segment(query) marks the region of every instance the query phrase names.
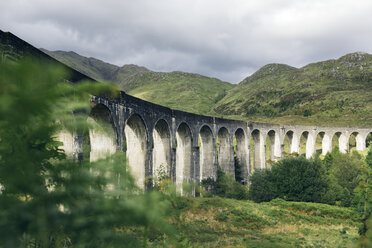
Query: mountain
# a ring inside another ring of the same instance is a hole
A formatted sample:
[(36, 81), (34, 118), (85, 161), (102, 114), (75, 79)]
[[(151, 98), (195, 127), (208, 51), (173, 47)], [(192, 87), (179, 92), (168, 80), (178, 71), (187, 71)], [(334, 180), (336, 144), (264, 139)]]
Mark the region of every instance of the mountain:
[(266, 65), (250, 76), (246, 78), (230, 91), (212, 109), (217, 114), (242, 119), (247, 119), (257, 121), (287, 124), (328, 125), (372, 126), (372, 55), (365, 53), (358, 52), (349, 54), (335, 60), (329, 60), (310, 64), (298, 69), (284, 64), (270, 64)]
[(0, 30), (0, 62), (7, 60), (11, 61), (15, 61), (21, 58), (27, 57), (28, 59), (32, 59), (32, 63), (46, 63), (63, 69), (67, 74), (67, 78), (63, 78), (63, 80), (68, 80), (72, 82), (76, 82), (82, 80), (88, 80), (92, 81), (92, 78), (75, 70), (56, 60), (46, 54), (42, 52), (38, 49), (9, 32), (4, 32)]
[(99, 81), (107, 81), (119, 84), (122, 90), (131, 95), (155, 103), (175, 109), (201, 114), (209, 114), (213, 105), (226, 94), (226, 92), (234, 87), (233, 85), (215, 78), (211, 78), (197, 74), (176, 71), (172, 72), (155, 72), (136, 65), (126, 65), (119, 67), (94, 58), (88, 58), (80, 55), (74, 52), (54, 51), (49, 51), (42, 48), (42, 51), (71, 67)]
[(155, 72), (136, 65), (125, 65), (121, 67), (107, 63), (94, 58), (87, 58), (72, 52), (55, 51), (51, 52), (46, 50), (42, 52), (10, 33), (0, 32), (0, 60), (28, 55), (56, 63), (51, 57), (55, 58), (77, 70), (66, 67), (76, 79), (90, 77), (100, 81), (107, 81), (119, 84), (121, 88), (129, 94), (164, 106), (189, 112), (236, 119), (285, 124), (352, 126), (372, 126), (372, 55), (360, 52), (348, 54), (340, 58), (310, 64), (300, 68), (296, 68), (282, 64), (267, 64), (235, 86), (217, 79), (203, 76), (198, 74), (181, 72)]

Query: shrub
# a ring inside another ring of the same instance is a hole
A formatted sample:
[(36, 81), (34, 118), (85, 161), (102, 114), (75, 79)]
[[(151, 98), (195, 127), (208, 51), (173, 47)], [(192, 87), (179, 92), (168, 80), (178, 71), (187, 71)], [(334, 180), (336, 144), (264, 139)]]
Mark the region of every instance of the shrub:
[(234, 176), (224, 173), (220, 168), (218, 168), (217, 175), (217, 180), (215, 181), (211, 178), (206, 179), (202, 180), (202, 186), (208, 191), (215, 195), (222, 197), (238, 199), (248, 199), (248, 190), (247, 186), (243, 185), (239, 182), (235, 181)]
[(249, 199), (250, 199), (256, 202), (264, 202), (269, 201), (274, 198), (275, 198), (272, 181), (269, 180), (271, 171), (267, 169), (257, 169), (250, 178), (249, 195)]
[(317, 202), (321, 202), (323, 194), (324, 194), (327, 188), (327, 181), (325, 175), (325, 170), (320, 160), (308, 160), (303, 157), (292, 157), (281, 160), (273, 165), (271, 170), (265, 169), (261, 171), (256, 171), (252, 176), (250, 180), (251, 184), (249, 190), (249, 194), (254, 201), (270, 201), (270, 200), (278, 197), (287, 200), (294, 201)]

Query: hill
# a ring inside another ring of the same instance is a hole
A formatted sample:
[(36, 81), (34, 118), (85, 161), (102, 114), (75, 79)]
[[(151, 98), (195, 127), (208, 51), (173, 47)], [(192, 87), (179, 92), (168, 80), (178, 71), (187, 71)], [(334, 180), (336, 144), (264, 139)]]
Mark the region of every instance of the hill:
[[(278, 199), (265, 203), (256, 203), (248, 201), (220, 198), (188, 198), (184, 197), (172, 203), (173, 209), (169, 213), (169, 222), (175, 226), (175, 232), (179, 235), (180, 247), (288, 247), (351, 247), (359, 239), (358, 229), (361, 223), (352, 209), (314, 203), (296, 202), (288, 202)], [(157, 241), (154, 236), (154, 243), (165, 247), (163, 241)]]
[(53, 62), (52, 57), (75, 69), (72, 74), (81, 79), (84, 74), (99, 81), (109, 81), (119, 84), (121, 88), (129, 94), (164, 106), (193, 113), (253, 121), (286, 124), (352, 126), (372, 126), (372, 55), (360, 52), (348, 54), (338, 59), (329, 60), (310, 64), (300, 68), (296, 68), (282, 64), (267, 64), (237, 85), (232, 85), (217, 79), (203, 76), (198, 74), (181, 72), (155, 72), (136, 65), (125, 65), (121, 67), (104, 62), (94, 58), (87, 58), (76, 53), (59, 51), (51, 52), (43, 49), (44, 53), (11, 34), (1, 32), (1, 59), (29, 54), (33, 56), (46, 58)]
[(155, 72), (136, 65), (126, 65), (119, 67), (94, 58), (88, 58), (73, 52), (69, 52), (57, 51), (53, 52), (43, 49), (42, 51), (71, 67), (99, 81), (109, 81), (119, 84), (122, 90), (131, 95), (151, 102), (175, 109), (201, 114), (209, 114), (213, 105), (225, 95), (227, 91), (234, 87), (233, 85), (215, 78), (211, 78), (197, 74), (176, 71), (172, 72)]
[(298, 69), (284, 64), (270, 64), (263, 67), (252, 75), (244, 79), (212, 108), (216, 114), (242, 119), (247, 119), (255, 121), (286, 124), (321, 125), (329, 125), (372, 126), (372, 55), (358, 52), (346, 55), (336, 60), (329, 60), (310, 64)]
[[(4, 32), (0, 30), (0, 62), (7, 60), (14, 61), (24, 57), (31, 59), (33, 63), (46, 63), (61, 68), (66, 71), (68, 77), (67, 79), (72, 82), (76, 82), (82, 80), (88, 80), (92, 81), (92, 79), (86, 75), (79, 72), (54, 59), (16, 36), (9, 32)], [(66, 78), (63, 79), (66, 80)]]

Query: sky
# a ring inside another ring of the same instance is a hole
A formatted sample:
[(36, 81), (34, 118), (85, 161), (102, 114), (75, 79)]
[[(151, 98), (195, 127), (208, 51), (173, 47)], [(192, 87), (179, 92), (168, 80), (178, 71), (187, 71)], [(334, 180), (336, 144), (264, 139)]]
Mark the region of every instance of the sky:
[(319, 61), (338, 58), (348, 53), (360, 51), (372, 54), (372, 0), (184, 0), (7, 0), (0, 0), (0, 30), (11, 32), (36, 47), (51, 50), (73, 51), (88, 57), (93, 57), (120, 66), (127, 64), (136, 64), (157, 71), (181, 71), (197, 73), (232, 83), (238, 83), (264, 65), (270, 63), (282, 63), (297, 67)]

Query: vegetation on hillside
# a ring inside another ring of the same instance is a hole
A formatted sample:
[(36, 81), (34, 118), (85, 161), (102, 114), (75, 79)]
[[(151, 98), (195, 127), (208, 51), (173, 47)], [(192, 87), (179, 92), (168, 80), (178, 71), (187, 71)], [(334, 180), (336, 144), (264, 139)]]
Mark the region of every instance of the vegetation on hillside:
[(73, 52), (67, 52), (59, 51), (53, 52), (42, 50), (56, 59), (79, 71), (88, 75), (96, 80), (113, 82), (119, 84), (120, 88), (129, 94), (142, 99), (174, 109), (200, 114), (209, 114), (213, 105), (225, 96), (227, 91), (234, 87), (232, 85), (215, 78), (211, 78), (197, 74), (181, 72), (177, 71), (173, 72), (155, 72), (139, 66), (133, 65), (125, 65), (121, 67), (109, 64), (93, 58), (87, 58), (79, 55)]
[(152, 102), (172, 108), (195, 113), (246, 120), (286, 124), (319, 125), (352, 126), (372, 126), (372, 66), (372, 55), (361, 53), (348, 54), (336, 60), (331, 60), (310, 64), (299, 69), (283, 64), (268, 64), (235, 86), (220, 81), (220, 80), (206, 77), (196, 74), (177, 72), (166, 73), (150, 71), (143, 67), (132, 65), (126, 65), (120, 68), (92, 58), (86, 58), (71, 52), (45, 52), (72, 67), (94, 78), (118, 83), (127, 93)]
[(372, 55), (364, 53), (352, 53), (335, 60), (331, 60), (310, 64), (299, 69), (281, 64), (270, 64), (263, 67), (255, 73), (244, 80), (234, 88), (212, 108), (217, 114), (256, 121), (286, 124), (354, 126), (372, 126)]
[[(358, 231), (361, 225), (359, 218), (352, 209), (316, 203), (292, 202), (277, 199), (270, 202), (260, 203), (224, 198), (184, 198), (172, 200), (173, 211), (169, 212), (169, 220), (175, 228), (175, 232), (178, 233), (179, 247), (255, 247), (259, 248), (270, 247), (351, 247), (359, 238)], [(159, 240), (154, 244), (162, 244)]]

